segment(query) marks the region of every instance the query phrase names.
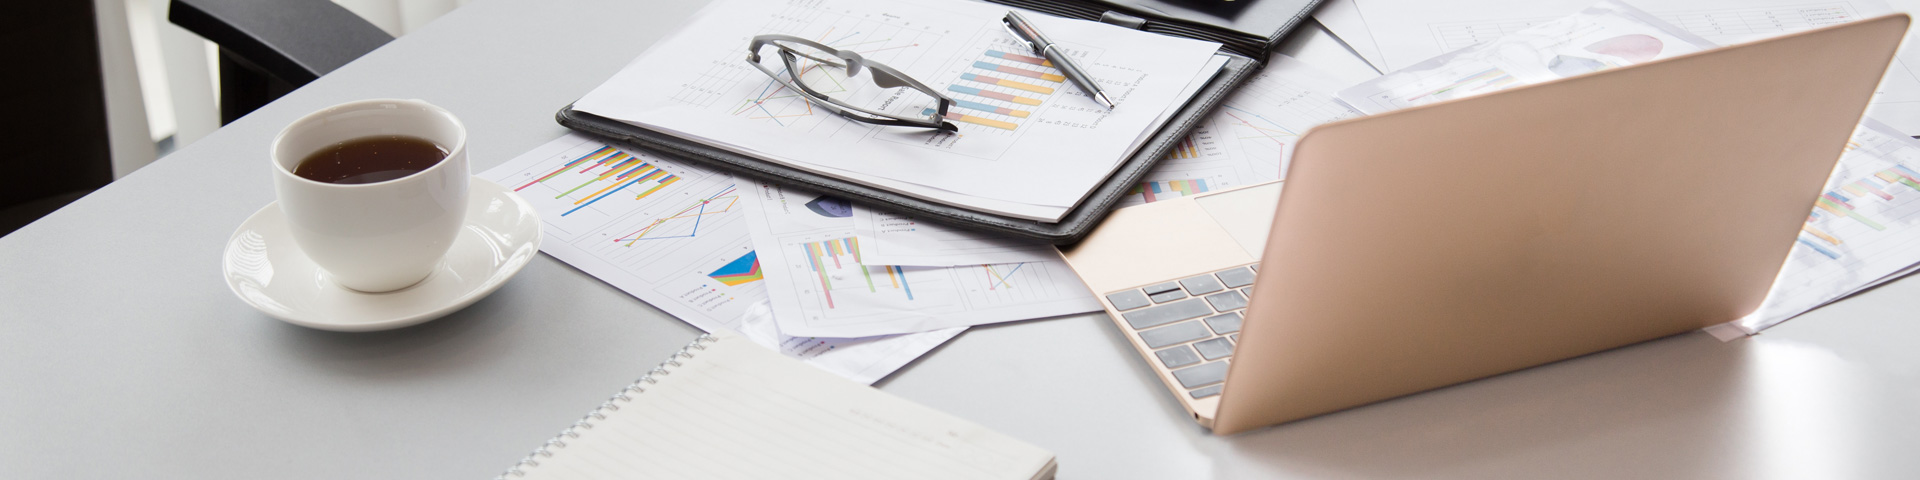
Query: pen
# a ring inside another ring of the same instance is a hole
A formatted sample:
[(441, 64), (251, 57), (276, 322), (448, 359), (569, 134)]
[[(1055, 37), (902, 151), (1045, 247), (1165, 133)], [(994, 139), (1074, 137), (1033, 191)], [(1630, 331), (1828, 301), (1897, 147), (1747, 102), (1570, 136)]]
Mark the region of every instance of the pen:
[(1026, 44), (1028, 48), (1052, 62), (1069, 79), (1097, 102), (1110, 110), (1116, 106), (1094, 82), (1092, 77), (1079, 68), (1077, 64), (1064, 54), (1056, 52), (1055, 45), (1042, 34), (1029, 22), (1016, 12), (1009, 11), (1003, 19), (1003, 26), (1018, 40)]

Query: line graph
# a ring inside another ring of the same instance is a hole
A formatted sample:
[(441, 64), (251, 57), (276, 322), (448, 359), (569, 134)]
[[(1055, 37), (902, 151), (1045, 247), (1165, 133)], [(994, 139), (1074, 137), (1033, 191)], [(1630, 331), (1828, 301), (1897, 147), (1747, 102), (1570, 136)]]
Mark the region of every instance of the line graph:
[[(625, 242), (624, 246), (630, 247), (642, 240), (655, 240), (673, 238), (692, 238), (699, 234), (700, 225), (704, 217), (730, 212), (739, 201), (735, 185), (728, 185), (719, 192), (701, 199), (683, 209), (670, 215), (656, 219), (640, 229), (613, 240), (615, 242)], [(652, 235), (674, 221), (682, 221), (692, 219), (692, 226), (685, 234), (669, 235)], [(710, 213), (709, 207), (714, 208)]]

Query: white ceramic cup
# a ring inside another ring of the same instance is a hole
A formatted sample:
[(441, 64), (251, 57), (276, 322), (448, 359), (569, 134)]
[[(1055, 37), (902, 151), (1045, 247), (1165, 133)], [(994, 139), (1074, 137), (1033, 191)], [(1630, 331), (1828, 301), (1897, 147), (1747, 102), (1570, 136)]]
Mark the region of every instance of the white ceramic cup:
[[(406, 288), (426, 278), (450, 248), (464, 222), (470, 173), (466, 149), (467, 132), (463, 124), (447, 110), (419, 100), (371, 99), (340, 104), (311, 113), (287, 126), (272, 142), (270, 153), (278, 204), (300, 249), (339, 285), (360, 292), (385, 292)], [(403, 178), (364, 184), (330, 184), (298, 177), (293, 170), (310, 154), (338, 143), (364, 137), (388, 135), (410, 136), (425, 139), (447, 149), (448, 157), (431, 167)]]

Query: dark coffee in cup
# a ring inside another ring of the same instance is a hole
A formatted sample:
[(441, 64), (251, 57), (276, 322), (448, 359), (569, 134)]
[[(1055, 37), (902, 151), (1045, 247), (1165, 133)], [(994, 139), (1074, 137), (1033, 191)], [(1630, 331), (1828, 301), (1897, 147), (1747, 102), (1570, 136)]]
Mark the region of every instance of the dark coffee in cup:
[(425, 139), (407, 136), (386, 135), (357, 138), (327, 146), (306, 156), (293, 171), (296, 176), (319, 182), (335, 184), (361, 184), (381, 182), (405, 177), (424, 170), (442, 161), (449, 155), (444, 147)]

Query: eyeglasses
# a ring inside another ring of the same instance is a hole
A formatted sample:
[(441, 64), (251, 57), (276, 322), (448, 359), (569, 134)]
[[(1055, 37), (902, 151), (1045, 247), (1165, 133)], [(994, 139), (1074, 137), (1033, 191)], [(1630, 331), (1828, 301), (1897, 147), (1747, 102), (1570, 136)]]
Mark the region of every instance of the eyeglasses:
[[(957, 126), (943, 120), (953, 100), (899, 71), (863, 57), (855, 52), (832, 48), (816, 42), (788, 35), (770, 34), (755, 36), (749, 47), (748, 62), (786, 87), (794, 90), (813, 104), (850, 120), (876, 125), (929, 128), (950, 132), (957, 131)], [(848, 83), (864, 70), (874, 85), (887, 89), (905, 87), (936, 100), (937, 105), (928, 116), (896, 115), (859, 107), (834, 96), (845, 96), (854, 89)], [(775, 46), (785, 67), (777, 70), (761, 62), (760, 51), (767, 45)]]

